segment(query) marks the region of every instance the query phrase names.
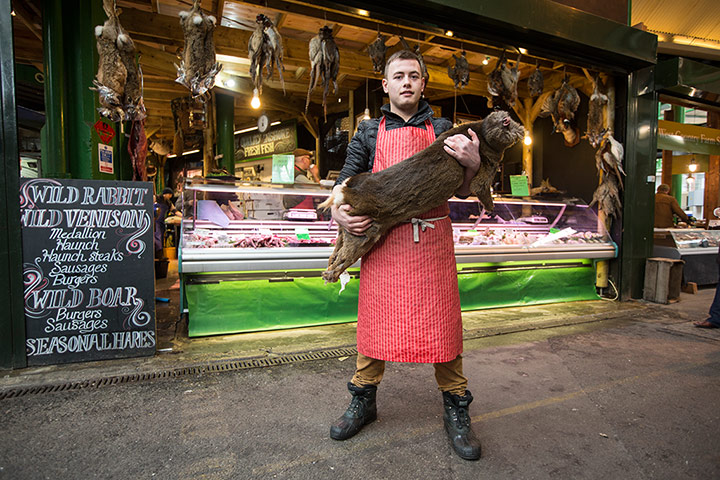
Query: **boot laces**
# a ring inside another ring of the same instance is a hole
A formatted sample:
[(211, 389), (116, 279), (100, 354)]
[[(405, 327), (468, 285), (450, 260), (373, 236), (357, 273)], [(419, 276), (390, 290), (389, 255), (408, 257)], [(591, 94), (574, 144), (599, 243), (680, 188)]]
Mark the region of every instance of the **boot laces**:
[(363, 407), (363, 399), (358, 396), (353, 396), (350, 404), (347, 409), (347, 413), (350, 413), (354, 417), (360, 417), (360, 412)]

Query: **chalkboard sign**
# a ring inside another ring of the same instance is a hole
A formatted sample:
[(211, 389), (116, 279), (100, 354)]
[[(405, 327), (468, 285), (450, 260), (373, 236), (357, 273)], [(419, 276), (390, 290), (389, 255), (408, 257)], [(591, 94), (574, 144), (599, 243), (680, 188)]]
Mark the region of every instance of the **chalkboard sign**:
[(153, 237), (153, 191), (151, 183), (89, 180), (21, 179), (20, 194), (23, 247), (23, 267), (26, 333), (26, 350), (28, 365), (44, 365), (154, 354), (156, 344), (154, 298)]

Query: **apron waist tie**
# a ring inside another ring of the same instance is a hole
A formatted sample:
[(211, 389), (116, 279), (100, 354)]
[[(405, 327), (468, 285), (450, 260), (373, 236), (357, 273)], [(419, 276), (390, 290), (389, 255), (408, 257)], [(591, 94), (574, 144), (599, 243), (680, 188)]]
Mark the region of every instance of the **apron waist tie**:
[(413, 239), (415, 243), (419, 243), (419, 228), (424, 232), (428, 227), (435, 228), (435, 226), (432, 222), (438, 221), (444, 219), (448, 217), (446, 214), (445, 216), (427, 219), (413, 218), (409, 221), (413, 227)]

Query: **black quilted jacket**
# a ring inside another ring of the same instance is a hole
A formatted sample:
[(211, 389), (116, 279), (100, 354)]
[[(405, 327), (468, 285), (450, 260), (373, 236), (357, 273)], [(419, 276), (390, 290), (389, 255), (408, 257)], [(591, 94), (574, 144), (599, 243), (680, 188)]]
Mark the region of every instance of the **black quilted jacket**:
[[(359, 126), (358, 131), (353, 137), (348, 147), (346, 161), (335, 184), (342, 183), (345, 179), (359, 173), (372, 171), (375, 155), (378, 128), (381, 118), (374, 118), (362, 122)], [(390, 111), (390, 105), (386, 104), (381, 107), (381, 111), (386, 119), (386, 129), (391, 130), (397, 128), (411, 126), (423, 128), (425, 120), (429, 118), (433, 126), (436, 137), (452, 127), (451, 121), (445, 118), (434, 118), (432, 110), (425, 100), (421, 100), (419, 105), (418, 112), (407, 122), (397, 115)]]

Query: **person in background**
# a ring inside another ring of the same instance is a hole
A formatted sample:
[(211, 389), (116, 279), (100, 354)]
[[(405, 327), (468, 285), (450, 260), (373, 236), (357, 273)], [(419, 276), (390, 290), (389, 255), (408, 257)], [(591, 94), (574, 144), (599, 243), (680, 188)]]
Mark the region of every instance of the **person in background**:
[(176, 210), (172, 202), (173, 190), (170, 188), (165, 188), (159, 196), (156, 195), (154, 222), (155, 226), (154, 233), (154, 240), (155, 258), (164, 258), (163, 249), (163, 242), (166, 225), (165, 224), (165, 218), (171, 214), (175, 214)]
[(319, 183), (320, 180), (317, 166), (313, 164), (313, 153), (305, 149), (299, 148), (292, 151), (295, 158), (295, 164), (294, 169), (295, 183)]
[[(720, 277), (716, 286), (714, 298), (709, 311), (709, 317), (705, 320), (701, 322), (695, 322), (693, 326), (700, 328), (711, 329), (720, 328)], [(716, 259), (720, 270), (720, 250)]]
[(690, 219), (680, 207), (675, 197), (669, 195), (670, 187), (666, 184), (662, 184), (657, 187), (657, 192), (655, 196), (655, 207), (654, 228), (670, 228), (674, 227), (674, 215), (676, 215), (684, 222), (690, 223)]
[[(331, 426), (330, 437), (336, 440), (347, 440), (377, 418), (376, 391), (384, 373), (386, 361), (433, 364), (438, 388), (442, 393), (445, 429), (452, 447), (463, 460), (480, 459), (481, 446), (472, 429), (468, 408), (473, 399), (462, 369), (463, 332), (452, 230), (448, 204), (444, 202), (420, 216), (433, 227), (422, 231), (418, 244), (413, 241), (413, 225), (408, 222), (394, 227), (362, 258), (358, 307), (356, 372), (347, 386), (352, 399), (345, 413)], [(383, 117), (363, 121), (348, 147), (346, 160), (334, 189), (339, 189), (344, 180), (359, 173), (382, 170), (396, 164), (429, 146), (439, 135), (453, 126), (447, 118), (434, 118), (429, 104), (421, 99), (425, 83), (417, 54), (402, 49), (387, 60), (382, 84), (390, 103), (381, 108)], [(468, 184), (480, 167), (479, 139), (471, 129), (468, 135), (454, 135), (445, 139), (445, 150), (465, 168), (465, 180), (455, 195), (465, 199), (470, 193)], [(331, 206), (333, 219), (351, 234), (362, 235), (373, 219), (367, 217), (350, 215), (352, 205)], [(396, 399), (398, 409), (412, 398)]]

